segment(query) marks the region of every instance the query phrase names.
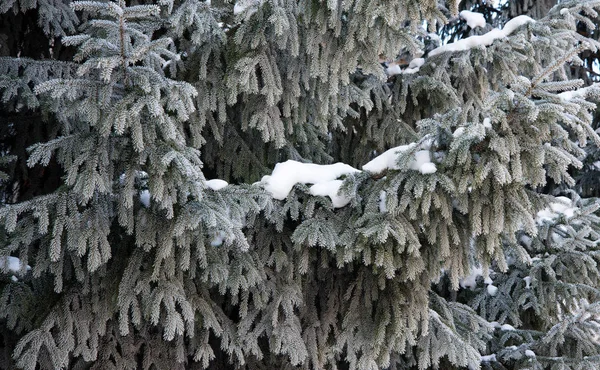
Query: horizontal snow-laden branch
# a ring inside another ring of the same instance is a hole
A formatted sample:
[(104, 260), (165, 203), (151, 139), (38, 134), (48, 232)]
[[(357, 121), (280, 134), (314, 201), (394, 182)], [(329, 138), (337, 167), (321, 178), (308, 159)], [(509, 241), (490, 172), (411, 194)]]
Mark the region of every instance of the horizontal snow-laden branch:
[(562, 99), (568, 101), (578, 98), (584, 99), (590, 96), (595, 97), (600, 97), (600, 83), (594, 83), (594, 84), (571, 91), (567, 91), (557, 94)]
[[(343, 182), (340, 177), (361, 171), (347, 164), (339, 163), (328, 165), (321, 165), (310, 163), (305, 163), (289, 160), (276, 165), (271, 175), (264, 176), (261, 181), (266, 191), (270, 193), (274, 199), (282, 200), (286, 198), (294, 186), (299, 183), (304, 184), (313, 184), (310, 188), (310, 194), (317, 196), (328, 196), (332, 201), (334, 208), (342, 208), (351, 201), (345, 196), (339, 194), (339, 190)], [(417, 144), (412, 143), (390, 149), (378, 156), (363, 166), (363, 170), (372, 173), (381, 173), (388, 170), (397, 170), (402, 169), (397, 162), (399, 154), (415, 148)], [(431, 174), (437, 171), (436, 165), (431, 161), (430, 144), (424, 142), (422, 150), (416, 151), (408, 164), (407, 169), (418, 171), (424, 174)]]
[[(361, 172), (361, 171), (347, 164), (339, 163), (324, 165), (309, 163), (303, 163), (293, 160), (289, 160), (284, 162), (276, 164), (271, 175), (267, 175), (262, 178), (260, 183), (264, 188), (274, 199), (281, 200), (285, 199), (296, 184), (313, 184), (309, 189), (310, 194), (316, 196), (328, 196), (331, 200), (334, 208), (340, 208), (346, 206), (351, 200), (347, 197), (338, 193), (343, 182), (339, 177)], [(362, 166), (362, 170), (372, 173), (377, 174), (390, 170), (401, 170), (401, 166), (397, 163), (398, 155), (412, 149), (416, 149), (417, 143), (399, 146), (389, 149)], [(438, 169), (431, 159), (430, 141), (425, 141), (421, 146), (421, 150), (417, 150), (408, 162), (407, 169), (417, 171), (423, 174), (434, 174)], [(228, 185), (226, 181), (219, 179), (212, 179), (203, 183), (206, 187), (215, 191), (220, 190)], [(150, 205), (151, 193), (147, 190), (142, 190), (139, 196), (141, 202), (147, 209)]]
[(523, 25), (532, 22), (536, 21), (526, 15), (522, 15), (514, 18), (505, 24), (504, 29), (495, 29), (490, 31), (483, 35), (470, 36), (453, 43), (444, 45), (432, 50), (429, 54), (430, 57), (446, 52), (462, 51), (481, 46), (489, 46), (497, 39), (505, 38), (510, 35), (516, 30)]
[[(482, 46), (490, 46), (495, 40), (504, 38), (509, 36), (520, 27), (535, 20), (525, 15), (521, 15), (514, 18), (505, 24), (502, 29), (494, 29), (482, 35), (475, 35), (457, 41), (453, 43), (440, 46), (430, 51), (427, 57), (432, 57), (447, 52), (463, 51)], [(415, 58), (406, 69), (402, 70), (398, 64), (394, 62), (390, 63), (385, 70), (386, 74), (390, 76), (401, 74), (412, 74), (418, 72), (420, 68), (425, 62), (425, 58)], [(482, 14), (468, 11), (463, 11), (459, 14), (467, 23), (471, 28), (480, 27), (485, 27), (486, 23)]]

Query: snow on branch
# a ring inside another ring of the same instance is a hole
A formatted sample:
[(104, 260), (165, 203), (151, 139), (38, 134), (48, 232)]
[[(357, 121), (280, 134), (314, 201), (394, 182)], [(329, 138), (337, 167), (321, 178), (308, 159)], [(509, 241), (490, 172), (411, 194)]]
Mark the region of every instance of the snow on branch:
[(600, 97), (600, 83), (594, 83), (594, 84), (571, 91), (566, 91), (557, 95), (562, 99), (568, 101), (576, 98), (580, 98), (584, 99), (590, 96)]
[(460, 12), (460, 17), (466, 21), (468, 26), (471, 28), (481, 27), (481, 28), (485, 27), (486, 23), (485, 19), (483, 14), (469, 11), (468, 10), (464, 10)]
[[(531, 22), (536, 22), (532, 18), (522, 15), (514, 18), (505, 24), (504, 29), (495, 29), (490, 31), (483, 35), (470, 36), (453, 43), (444, 45), (432, 50), (429, 54), (430, 57), (446, 52), (463, 51), (480, 46), (489, 46), (497, 39), (503, 38), (510, 35), (521, 26)], [(468, 16), (472, 20), (473, 22), (473, 17)]]
[[(329, 196), (335, 209), (346, 205), (351, 201), (347, 197), (338, 194), (343, 181), (338, 178), (342, 176), (362, 172), (353, 167), (342, 163), (327, 165), (320, 165), (289, 160), (285, 162), (276, 164), (272, 174), (263, 177), (261, 182), (274, 199), (282, 200), (286, 198), (295, 184), (314, 184), (310, 188), (310, 194), (317, 196)], [(395, 170), (401, 169), (397, 164), (398, 154), (415, 148), (417, 144), (413, 143), (396, 147), (388, 150), (364, 165), (361, 169), (373, 173), (380, 173), (390, 169)], [(435, 164), (431, 161), (430, 144), (425, 143), (422, 150), (415, 151), (407, 169), (418, 171), (424, 174), (431, 174), (437, 171)]]
[[(311, 187), (311, 192), (314, 195), (328, 195), (333, 199), (337, 197), (337, 193), (341, 184), (333, 181), (344, 175), (346, 175), (360, 171), (346, 164), (339, 163), (328, 165), (321, 165), (309, 163), (303, 163), (291, 160), (285, 162), (276, 164), (275, 168), (270, 176), (264, 176), (261, 181), (264, 185), (265, 189), (271, 194), (274, 199), (284, 200), (296, 183), (320, 185)], [(341, 199), (338, 204), (344, 203)]]

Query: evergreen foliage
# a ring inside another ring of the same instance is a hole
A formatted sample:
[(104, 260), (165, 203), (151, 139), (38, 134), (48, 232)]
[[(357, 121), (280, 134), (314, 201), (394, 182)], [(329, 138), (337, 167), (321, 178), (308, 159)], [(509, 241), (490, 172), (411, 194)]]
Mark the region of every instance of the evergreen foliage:
[[(600, 143), (594, 118), (600, 90), (581, 69), (600, 46), (594, 33), (600, 0), (543, 1), (532, 11), (527, 0), (487, 5), (486, 27), (462, 28), (459, 0), (337, 1), (240, 0), (236, 2), (185, 0), (133, 1), (8, 0), (0, 4), (0, 138), (0, 348), (0, 368), (5, 369), (444, 369), (600, 369), (600, 219), (593, 173)], [(13, 31), (17, 24), (28, 25), (22, 33)], [(481, 10), (481, 1), (468, 9)]]

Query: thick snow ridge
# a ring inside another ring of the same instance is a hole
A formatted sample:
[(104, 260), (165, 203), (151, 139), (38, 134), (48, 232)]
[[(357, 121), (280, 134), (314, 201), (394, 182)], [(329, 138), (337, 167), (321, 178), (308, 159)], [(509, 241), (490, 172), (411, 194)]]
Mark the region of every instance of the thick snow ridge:
[[(309, 163), (303, 163), (292, 160), (276, 164), (272, 174), (263, 177), (261, 182), (274, 199), (281, 200), (285, 199), (296, 184), (313, 184), (308, 191), (314, 196), (329, 196), (335, 209), (346, 205), (351, 201), (347, 197), (339, 194), (339, 190), (343, 182), (340, 177), (361, 171), (347, 164), (339, 163), (328, 165), (321, 165)], [(361, 167), (365, 171), (376, 173), (381, 173), (387, 170), (398, 170), (397, 158), (399, 153), (415, 148), (416, 143), (391, 148)], [(431, 174), (437, 171), (436, 165), (432, 161), (429, 145), (425, 145), (423, 149), (415, 152), (408, 168), (424, 174)]]
[[(504, 38), (510, 35), (517, 29), (523, 25), (531, 22), (535, 22), (532, 18), (522, 15), (514, 18), (505, 24), (504, 29), (495, 29), (490, 31), (483, 35), (471, 36), (453, 43), (444, 45), (432, 50), (429, 54), (430, 57), (446, 52), (461, 51), (468, 50), (480, 46), (488, 46), (498, 39)], [(468, 16), (473, 22), (474, 16)]]

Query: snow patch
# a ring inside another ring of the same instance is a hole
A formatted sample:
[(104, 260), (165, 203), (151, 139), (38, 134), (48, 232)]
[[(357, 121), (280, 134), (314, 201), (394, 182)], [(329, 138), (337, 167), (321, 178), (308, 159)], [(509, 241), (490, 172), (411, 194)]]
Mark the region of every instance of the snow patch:
[(419, 68), (425, 63), (425, 59), (423, 58), (416, 58), (412, 60), (409, 65), (408, 68)]
[(568, 91), (557, 94), (560, 98), (566, 101), (569, 101), (575, 98), (579, 98), (586, 99), (589, 95), (596, 96), (600, 96), (600, 83), (595, 83), (589, 86), (580, 88), (572, 91)]
[(495, 362), (496, 360), (496, 355), (494, 354), (489, 355), (481, 356), (481, 362)]
[(491, 119), (489, 117), (485, 117), (487, 118), (484, 118), (483, 123), (484, 128), (488, 128), (490, 129), (492, 128)]
[(262, 4), (262, 0), (240, 0), (235, 3), (233, 11), (233, 14), (237, 16), (238, 15), (246, 11), (248, 16), (252, 14), (257, 10), (258, 6)]
[(206, 181), (206, 186), (211, 189), (217, 191), (227, 186), (229, 184), (225, 181), (220, 179), (214, 179)]
[(402, 70), (398, 64), (394, 63), (390, 63), (388, 67), (387, 67), (385, 71), (388, 76), (392, 76), (400, 74), (402, 74)]
[(494, 328), (500, 328), (501, 326), (498, 322), (494, 321), (490, 322), (489, 321), (490, 326)]
[(536, 356), (536, 355), (533, 351), (529, 350), (526, 350), (525, 352), (525, 356), (532, 358), (535, 358)]
[(488, 46), (498, 39), (504, 38), (510, 35), (517, 29), (526, 23), (535, 22), (532, 18), (522, 15), (514, 18), (505, 24), (504, 29), (494, 29), (482, 35), (471, 36), (450, 44), (443, 45), (430, 51), (429, 56), (434, 56), (446, 52), (463, 51), (480, 46)]
[(432, 174), (436, 172), (437, 172), (437, 168), (434, 163), (430, 162), (426, 163), (424, 163), (419, 167), (419, 171), (423, 174)]
[(218, 247), (222, 245), (226, 236), (226, 235), (224, 232), (220, 231), (218, 231), (213, 238), (210, 243), (211, 246), (214, 247)]
[[(395, 170), (399, 170), (400, 168), (396, 162), (398, 154), (414, 148), (415, 144), (412, 144), (399, 146), (388, 150), (372, 160), (363, 166), (362, 169), (373, 173), (381, 173), (388, 169)], [(436, 173), (437, 169), (435, 165), (431, 160), (431, 152), (427, 149), (415, 152), (414, 159), (410, 162), (409, 169), (418, 171), (424, 174)]]
[(386, 192), (382, 190), (380, 193), (379, 204), (379, 209), (381, 213), (385, 213), (387, 212), (387, 208), (386, 204), (387, 194)]
[(514, 327), (508, 324), (504, 324), (500, 326), (500, 329), (503, 331), (514, 331), (515, 329)]
[(0, 258), (0, 268), (11, 272), (18, 272), (20, 269), (20, 262), (19, 258), (10, 256), (8, 256)]
[[(264, 176), (261, 181), (264, 185), (266, 191), (270, 193), (274, 199), (281, 200), (285, 199), (295, 184), (299, 183), (306, 184), (316, 184), (332, 182), (341, 176), (355, 173), (360, 171), (346, 164), (339, 163), (328, 165), (321, 165), (309, 163), (303, 163), (291, 160), (276, 164), (275, 168), (270, 176)], [(314, 188), (311, 192), (329, 192), (334, 188), (336, 183), (329, 184)]]
[(427, 35), (430, 39), (431, 40), (435, 42), (441, 43), (441, 39), (439, 35), (435, 33), (428, 33), (428, 35)]
[[(17, 273), (21, 270), (21, 262), (19, 258), (11, 256), (3, 256), (5, 257), (0, 257), (0, 270), (8, 272)], [(27, 264), (26, 269), (26, 270), (30, 270), (32, 268), (28, 265)]]
[(413, 74), (419, 71), (421, 66), (425, 63), (425, 59), (423, 58), (414, 58), (410, 63), (406, 69), (401, 72), (404, 74)]
[(400, 74), (413, 74), (419, 71), (421, 66), (425, 63), (425, 58), (416, 58), (411, 61), (406, 69), (402, 70), (397, 62), (393, 62), (389, 63), (385, 71), (388, 76), (392, 76)]
[(139, 195), (140, 201), (144, 206), (144, 207), (149, 208), (150, 204), (150, 200), (151, 196), (150, 192), (147, 190), (142, 190)]
[(529, 289), (530, 287), (531, 281), (531, 277), (529, 276), (526, 277), (522, 279), (525, 281), (526, 287), (524, 288)]
[(465, 132), (465, 128), (461, 126), (462, 127), (458, 127), (452, 134), (455, 138), (460, 136)]
[(379, 173), (384, 171), (388, 169), (399, 169), (396, 160), (399, 153), (406, 151), (414, 147), (415, 145), (414, 143), (412, 144), (404, 145), (392, 148), (381, 154), (361, 167), (363, 170), (375, 173)]
[(467, 288), (471, 289), (475, 288), (477, 284), (476, 280), (478, 277), (483, 275), (483, 271), (481, 267), (479, 266), (478, 266), (471, 269), (471, 273), (467, 276), (460, 280), (459, 285), (463, 288)]
[[(459, 281), (459, 285), (463, 288), (467, 288), (471, 289), (475, 288), (477, 284), (476, 281), (479, 276), (484, 276), (482, 267), (478, 265), (471, 268), (471, 273)], [(488, 285), (493, 283), (492, 279), (488, 276), (484, 278), (484, 283)]]
[(485, 19), (483, 14), (469, 11), (468, 10), (464, 10), (459, 13), (460, 17), (466, 21), (468, 26), (471, 28), (481, 27), (485, 27), (486, 23)]
[(498, 290), (498, 288), (492, 284), (489, 284), (487, 287), (487, 291), (490, 296), (495, 296)]
[(333, 180), (329, 181), (318, 183), (310, 187), (309, 191), (311, 195), (320, 196), (329, 196), (332, 202), (333, 208), (340, 208), (346, 206), (350, 202), (350, 198), (343, 195), (338, 195), (339, 190), (343, 182), (342, 180)]
[(547, 221), (551, 222), (561, 215), (564, 215), (564, 217), (569, 218), (574, 215), (578, 208), (573, 206), (572, 202), (569, 198), (562, 196), (554, 198), (559, 202), (554, 202), (550, 203), (550, 206), (538, 212), (536, 221), (540, 225)]

